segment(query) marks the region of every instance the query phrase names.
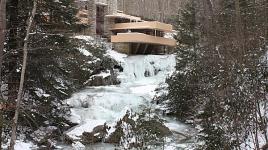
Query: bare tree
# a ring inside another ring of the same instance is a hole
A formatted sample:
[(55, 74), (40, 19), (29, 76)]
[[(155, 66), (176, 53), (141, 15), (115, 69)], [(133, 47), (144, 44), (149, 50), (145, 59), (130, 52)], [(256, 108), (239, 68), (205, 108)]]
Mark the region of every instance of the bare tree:
[[(1, 0), (0, 5), (0, 89), (2, 85), (2, 71), (3, 55), (4, 47), (6, 28), (6, 0)], [(3, 107), (2, 107), (4, 104), (4, 103), (1, 91), (0, 90), (0, 149), (2, 149), (2, 138), (3, 122)]]
[(1, 0), (0, 3), (0, 79), (1, 77), (2, 63), (3, 57), (4, 41), (5, 41), (6, 25), (6, 0)]
[(24, 40), (23, 53), (23, 62), (21, 75), (20, 80), (19, 92), (18, 92), (16, 105), (15, 114), (13, 120), (12, 129), (11, 140), (9, 149), (12, 150), (14, 150), (14, 147), (16, 139), (16, 132), (18, 120), (19, 113), (21, 102), (22, 104), (23, 86), (24, 84), (25, 74), (27, 63), (28, 45), (29, 36), (32, 25), (36, 11), (37, 5), (37, 0), (34, 0), (34, 4), (33, 6), (31, 15), (28, 21), (26, 32), (26, 36)]
[[(236, 13), (235, 18), (236, 22), (235, 23), (236, 34), (237, 44), (240, 55), (240, 56), (243, 56), (245, 54), (244, 49), (244, 40), (245, 38), (243, 33), (242, 24), (241, 13), (240, 2), (239, 0), (235, 0), (235, 15)], [(244, 57), (240, 57), (242, 58)]]

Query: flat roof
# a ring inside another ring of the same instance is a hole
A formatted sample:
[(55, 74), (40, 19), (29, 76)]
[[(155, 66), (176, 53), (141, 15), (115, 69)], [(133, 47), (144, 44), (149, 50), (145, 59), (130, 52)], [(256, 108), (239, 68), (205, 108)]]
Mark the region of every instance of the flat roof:
[(172, 32), (172, 30), (173, 26), (169, 24), (162, 23), (157, 21), (146, 21), (142, 22), (138, 22), (126, 23), (121, 23), (115, 24), (113, 28), (110, 30), (116, 30), (133, 29), (151, 29), (161, 31), (168, 32)]
[(176, 45), (176, 40), (172, 39), (165, 38), (163, 37), (153, 36), (141, 33), (119, 33), (116, 35), (111, 36), (111, 42), (114, 43), (144, 43), (158, 45), (162, 45), (166, 46), (175, 47)]
[(107, 15), (104, 17), (111, 18), (120, 18), (127, 19), (135, 21), (141, 21), (143, 20), (139, 17), (129, 15), (122, 13), (118, 12), (115, 14)]
[(104, 6), (108, 6), (108, 4), (106, 3), (101, 2), (97, 2), (94, 4)]

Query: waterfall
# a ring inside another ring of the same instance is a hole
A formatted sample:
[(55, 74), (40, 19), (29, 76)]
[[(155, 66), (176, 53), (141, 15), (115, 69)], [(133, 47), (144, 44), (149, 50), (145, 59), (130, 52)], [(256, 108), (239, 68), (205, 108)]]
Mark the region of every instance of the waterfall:
[(167, 75), (173, 72), (174, 70), (175, 63), (175, 59), (174, 55), (142, 55), (140, 56), (132, 56), (125, 58), (125, 62), (123, 64), (124, 71), (123, 72), (123, 77), (124, 75), (122, 82), (125, 83), (138, 81), (142, 81), (146, 82), (143, 84), (147, 84), (147, 82), (143, 80), (149, 79), (148, 78), (148, 77), (152, 79), (157, 79), (159, 83), (164, 82)]
[[(120, 85), (114, 85), (95, 87), (89, 87), (73, 95), (67, 102), (72, 108), (69, 120), (79, 125), (68, 131), (67, 135), (73, 139), (78, 140), (83, 132), (91, 132), (95, 126), (106, 124), (113, 125), (126, 114), (127, 110), (131, 110), (133, 112), (138, 112), (142, 111), (140, 106), (149, 107), (153, 98), (155, 95), (155, 89), (162, 83), (164, 83), (167, 77), (174, 72), (176, 63), (175, 56), (173, 55), (150, 55), (128, 56), (111, 51), (110, 56), (117, 60), (123, 69), (123, 71), (118, 73), (118, 79), (122, 81)], [(188, 127), (175, 123), (170, 122), (166, 124), (173, 129), (179, 128), (179, 130), (183, 130)]]

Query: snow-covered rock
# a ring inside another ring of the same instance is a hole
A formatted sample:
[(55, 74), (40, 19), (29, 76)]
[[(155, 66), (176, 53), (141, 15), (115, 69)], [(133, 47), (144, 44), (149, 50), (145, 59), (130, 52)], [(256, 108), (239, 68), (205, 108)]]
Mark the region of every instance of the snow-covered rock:
[(77, 141), (73, 143), (72, 146), (72, 150), (85, 150), (86, 148), (81, 142)]
[(98, 74), (91, 76), (89, 80), (87, 81), (86, 81), (85, 85), (90, 86), (100, 86), (111, 85), (115, 85), (120, 83), (120, 81), (118, 81), (116, 76), (113, 72), (112, 74), (109, 70), (106, 72), (102, 72)]
[(72, 129), (68, 132), (66, 134), (70, 139), (75, 141), (76, 140), (82, 139), (81, 138), (82, 134), (85, 132), (92, 132), (95, 127), (100, 125), (104, 125), (105, 121), (106, 120), (86, 120), (84, 124), (81, 124)]

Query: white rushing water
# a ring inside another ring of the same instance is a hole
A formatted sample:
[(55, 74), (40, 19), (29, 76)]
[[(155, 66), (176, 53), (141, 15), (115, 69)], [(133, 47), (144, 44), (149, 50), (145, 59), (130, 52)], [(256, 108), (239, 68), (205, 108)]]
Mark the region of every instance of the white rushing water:
[[(155, 94), (154, 90), (162, 83), (164, 83), (166, 78), (173, 72), (176, 63), (174, 55), (153, 55), (131, 56), (127, 56), (113, 51), (109, 51), (109, 55), (115, 59), (120, 63), (124, 70), (120, 72), (118, 77), (122, 84), (117, 85), (94, 87), (89, 87), (75, 94), (66, 102), (72, 107), (70, 121), (80, 124), (66, 134), (74, 139), (79, 139), (83, 132), (89, 132), (93, 130), (93, 128), (99, 125), (103, 125), (104, 123), (113, 124), (125, 115), (126, 111), (129, 110), (137, 112), (141, 111), (140, 105), (147, 107), (151, 105), (151, 101)], [(190, 129), (185, 125), (168, 118), (165, 125), (174, 131), (182, 133), (186, 132)], [(176, 149), (176, 146), (169, 145), (166, 149)], [(105, 149), (103, 148), (97, 147), (101, 145), (97, 145), (94, 149)], [(82, 107), (86, 105), (88, 107)]]

